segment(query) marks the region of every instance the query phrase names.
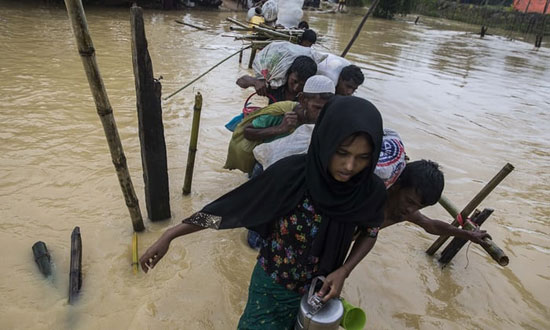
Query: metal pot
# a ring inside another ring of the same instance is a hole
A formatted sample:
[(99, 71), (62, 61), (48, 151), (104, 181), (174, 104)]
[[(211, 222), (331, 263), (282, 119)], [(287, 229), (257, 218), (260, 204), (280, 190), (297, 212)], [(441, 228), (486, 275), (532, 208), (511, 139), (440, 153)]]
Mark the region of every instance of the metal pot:
[(326, 303), (321, 303), (321, 298), (316, 295), (314, 291), (318, 280), (322, 281), (325, 279), (322, 275), (313, 279), (310, 289), (308, 294), (302, 297), (296, 323), (294, 329), (297, 330), (337, 330), (344, 313), (344, 309), (340, 300), (336, 298), (331, 299)]

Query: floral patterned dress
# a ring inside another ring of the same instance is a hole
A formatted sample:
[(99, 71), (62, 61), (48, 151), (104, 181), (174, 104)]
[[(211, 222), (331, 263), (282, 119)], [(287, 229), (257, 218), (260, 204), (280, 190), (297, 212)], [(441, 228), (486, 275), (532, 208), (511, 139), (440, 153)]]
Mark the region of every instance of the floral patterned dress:
[(314, 208), (308, 196), (306, 196), (300, 204), (292, 211), (287, 215), (274, 222), (271, 234), (264, 242), (261, 248), (258, 260), (259, 264), (273, 280), (289, 290), (294, 291), (302, 295), (309, 289), (308, 285), (317, 271), (319, 266), (319, 258), (310, 255), (313, 240), (317, 234), (319, 226), (322, 220), (322, 216), (316, 213)]

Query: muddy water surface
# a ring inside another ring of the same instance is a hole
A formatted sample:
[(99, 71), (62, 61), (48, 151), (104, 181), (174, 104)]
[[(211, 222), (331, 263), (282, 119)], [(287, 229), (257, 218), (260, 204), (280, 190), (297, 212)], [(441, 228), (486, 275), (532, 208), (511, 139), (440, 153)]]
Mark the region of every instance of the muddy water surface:
[[(423, 253), (435, 238), (413, 225), (403, 224), (383, 230), (375, 248), (347, 280), (343, 296), (367, 311), (369, 329), (419, 328), (424, 329), (550, 329), (550, 141), (550, 83), (550, 52), (547, 47), (533, 52), (532, 45), (491, 35), (482, 40), (473, 34), (479, 27), (423, 18), (417, 26), (408, 20), (368, 20), (363, 33), (349, 53), (349, 58), (365, 70), (366, 82), (356, 93), (373, 101), (384, 115), (385, 126), (400, 131), (411, 159), (429, 158), (440, 162), (446, 175), (445, 194), (461, 207), (508, 161), (517, 168), (482, 205), (497, 210), (484, 226), (510, 257), (509, 267), (499, 267), (476, 245), (460, 252), (449, 266), (442, 270), (435, 259)], [(0, 2), (0, 251), (0, 329), (234, 329), (245, 304), (249, 278), (256, 254), (245, 246), (243, 230), (223, 232), (206, 231), (174, 242), (167, 257), (151, 274), (131, 274), (131, 225), (65, 12), (62, 8), (26, 6)], [(139, 235), (142, 252), (167, 228), (226, 191), (247, 180), (243, 174), (222, 170), (230, 134), (223, 126), (240, 108), (251, 91), (240, 90), (233, 82), (248, 71), (235, 57), (189, 88), (163, 104), (173, 219), (155, 224), (146, 220), (147, 231)], [(156, 76), (161, 76), (166, 96), (241, 46), (229, 37), (224, 17), (244, 15), (224, 12), (170, 12), (146, 11), (146, 28)], [(130, 48), (129, 9), (87, 8), (88, 22), (143, 214), (145, 210)], [(345, 46), (361, 17), (357, 16), (309, 14), (310, 25), (326, 37), (322, 44), (338, 54)], [(181, 197), (194, 95), (198, 90), (205, 96), (193, 189), (191, 196)], [(77, 225), (82, 231), (84, 283), (80, 301), (74, 307), (67, 304), (70, 232)], [(53, 257), (55, 277), (44, 281), (32, 259), (31, 245), (40, 239), (46, 242)], [(201, 32), (173, 23), (177, 17), (209, 28)], [(450, 221), (443, 208), (436, 206), (425, 210), (428, 215)]]

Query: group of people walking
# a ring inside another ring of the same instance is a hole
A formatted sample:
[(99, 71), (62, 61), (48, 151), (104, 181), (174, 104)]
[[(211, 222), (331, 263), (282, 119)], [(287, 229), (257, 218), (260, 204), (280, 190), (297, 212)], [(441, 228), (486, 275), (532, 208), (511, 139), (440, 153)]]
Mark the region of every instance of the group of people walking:
[(269, 95), (271, 104), (247, 116), (235, 127), (229, 147), (225, 168), (242, 170), (251, 177), (247, 182), (218, 198), (165, 232), (139, 259), (145, 273), (155, 267), (167, 252), (171, 241), (176, 238), (209, 228), (218, 230), (244, 227), (250, 230), (249, 243), (259, 251), (256, 265), (251, 276), (247, 304), (237, 327), (241, 329), (293, 329), (301, 297), (308, 290), (313, 278), (321, 274), (327, 278), (316, 294), (325, 302), (340, 295), (346, 279), (374, 246), (381, 229), (406, 220), (416, 223), (432, 234), (457, 236), (481, 244), (487, 233), (461, 230), (441, 221), (428, 218), (419, 212), (421, 208), (435, 204), (441, 196), (444, 185), (443, 174), (435, 162), (423, 160), (406, 163), (403, 143), (396, 132), (384, 128), (382, 116), (376, 106), (367, 100), (350, 95), (365, 81), (359, 66), (351, 65), (343, 68), (337, 81), (317, 74), (317, 64), (310, 57), (296, 57), (288, 71), (286, 84), (277, 89), (271, 89), (265, 80), (245, 75), (236, 81), (241, 88), (253, 87), (259, 95)]

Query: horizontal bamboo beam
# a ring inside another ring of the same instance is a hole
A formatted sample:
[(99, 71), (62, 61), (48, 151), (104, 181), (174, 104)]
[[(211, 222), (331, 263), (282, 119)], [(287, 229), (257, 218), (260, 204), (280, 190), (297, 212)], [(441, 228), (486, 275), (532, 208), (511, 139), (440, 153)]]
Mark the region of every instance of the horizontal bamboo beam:
[[(460, 213), (465, 220), (473, 211), (494, 189), (515, 167), (509, 163), (507, 163), (481, 190), (467, 205)], [(450, 236), (440, 236), (428, 249), (426, 252), (429, 255), (433, 255), (447, 240)], [(451, 203), (443, 195), (439, 202), (443, 207), (447, 209), (445, 205)], [(450, 215), (455, 219), (459, 212), (457, 211)], [(451, 225), (458, 227), (458, 221), (454, 220)]]

